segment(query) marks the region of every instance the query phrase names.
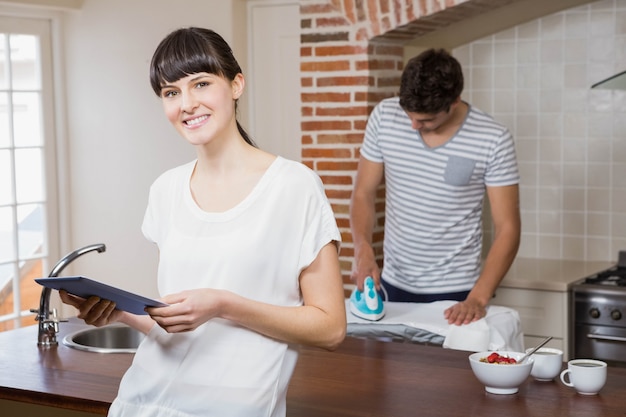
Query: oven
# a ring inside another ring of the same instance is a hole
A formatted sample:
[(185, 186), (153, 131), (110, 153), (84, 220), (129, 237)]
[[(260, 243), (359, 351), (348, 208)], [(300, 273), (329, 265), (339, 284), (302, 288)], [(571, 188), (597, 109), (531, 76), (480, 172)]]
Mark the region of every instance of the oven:
[(572, 358), (592, 358), (602, 360), (612, 365), (626, 367), (626, 251), (620, 251), (618, 263), (612, 267), (589, 276), (573, 283), (570, 294), (571, 321), (570, 336), (570, 350)]

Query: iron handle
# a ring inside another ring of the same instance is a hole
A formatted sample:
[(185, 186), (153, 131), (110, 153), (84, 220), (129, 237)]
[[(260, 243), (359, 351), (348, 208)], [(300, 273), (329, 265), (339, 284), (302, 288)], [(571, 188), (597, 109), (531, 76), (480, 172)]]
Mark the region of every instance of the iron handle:
[(621, 342), (626, 342), (626, 337), (612, 336), (600, 335), (592, 333), (588, 333), (590, 334), (587, 334), (587, 338), (592, 339)]

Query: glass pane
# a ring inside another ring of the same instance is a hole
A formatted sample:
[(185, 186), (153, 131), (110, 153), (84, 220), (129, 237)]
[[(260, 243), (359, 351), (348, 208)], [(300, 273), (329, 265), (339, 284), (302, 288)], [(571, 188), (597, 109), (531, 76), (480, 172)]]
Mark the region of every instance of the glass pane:
[[(10, 264), (0, 264), (0, 316), (5, 315), (12, 314), (14, 309), (13, 294), (13, 277), (15, 268), (14, 264), (8, 263)], [(0, 331), (6, 330), (14, 328), (14, 320), (0, 323)]]
[(0, 300), (2, 300), (6, 288), (12, 288), (11, 284), (13, 277), (14, 265), (11, 263), (7, 263), (3, 264), (0, 264)]
[(5, 34), (0, 33), (0, 89), (8, 89), (9, 84), (8, 83), (8, 65), (9, 65), (6, 52), (7, 42), (7, 38)]
[(15, 149), (15, 156), (16, 186), (16, 195), (18, 203), (22, 203), (38, 201), (42, 201), (44, 197), (42, 165), (42, 150), (37, 148), (32, 149)]
[(15, 221), (13, 215), (13, 211), (11, 207), (0, 207), (0, 262), (6, 262), (16, 260), (16, 250), (14, 242), (14, 227)]
[(42, 144), (42, 125), (40, 93), (34, 92), (28, 93), (13, 93), (13, 117), (14, 143), (15, 147), (37, 146)]
[[(23, 310), (34, 308), (38, 308), (42, 287), (33, 280), (47, 275), (43, 273), (42, 267), (43, 263), (41, 259), (33, 259), (22, 264), (20, 270), (20, 290), (21, 296), (20, 309)], [(21, 326), (27, 326), (36, 323), (33, 316), (32, 316), (22, 318)]]
[(42, 250), (44, 242), (44, 224), (43, 207), (39, 204), (30, 204), (17, 207), (18, 227), (18, 240), (19, 244), (18, 253), (19, 259), (27, 259), (42, 254)]
[(0, 205), (4, 205), (14, 203), (13, 198), (12, 187), (13, 179), (11, 157), (11, 150), (0, 150)]
[(14, 90), (41, 90), (41, 76), (40, 71), (41, 65), (39, 61), (40, 52), (39, 49), (39, 41), (37, 37), (33, 35), (21, 35), (13, 34), (8, 36), (11, 50), (12, 86)]
[(11, 135), (9, 122), (10, 118), (8, 101), (9, 94), (0, 92), (0, 148), (5, 148), (11, 145)]

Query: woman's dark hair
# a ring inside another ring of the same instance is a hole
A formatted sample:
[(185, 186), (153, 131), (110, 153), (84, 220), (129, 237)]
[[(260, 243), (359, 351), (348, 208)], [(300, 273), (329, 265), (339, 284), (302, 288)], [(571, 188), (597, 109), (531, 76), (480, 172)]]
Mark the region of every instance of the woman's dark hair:
[(434, 114), (449, 110), (452, 103), (459, 98), (463, 89), (463, 75), (460, 63), (456, 59), (443, 49), (429, 49), (409, 60), (402, 74), (399, 95), (399, 104), (405, 111), (417, 113)]
[[(163, 83), (173, 82), (192, 74), (203, 72), (217, 75), (231, 81), (242, 71), (228, 43), (217, 33), (209, 29), (194, 27), (176, 29), (161, 41), (153, 55), (150, 67), (150, 80), (152, 88), (156, 94), (160, 97)], [(256, 145), (237, 120), (237, 129), (245, 141), (252, 146)]]

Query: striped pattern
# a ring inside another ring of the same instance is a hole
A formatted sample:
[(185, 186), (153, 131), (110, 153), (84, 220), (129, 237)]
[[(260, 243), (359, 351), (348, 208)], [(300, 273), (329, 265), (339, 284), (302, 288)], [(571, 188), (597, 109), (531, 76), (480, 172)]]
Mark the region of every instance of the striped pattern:
[(386, 183), (386, 201), (383, 275), (386, 280), (400, 288), (414, 293), (442, 293), (470, 290), (479, 274), (482, 239), (482, 211), (485, 186), (504, 186), (518, 183), (519, 179), (513, 139), (507, 128), (494, 121), (489, 115), (471, 107), (465, 122), (455, 137), (440, 147), (430, 148), (424, 145), (418, 132), (412, 129), (410, 121), (395, 97), (384, 100), (376, 106), (369, 119), (361, 154), (370, 161), (384, 163)]

